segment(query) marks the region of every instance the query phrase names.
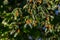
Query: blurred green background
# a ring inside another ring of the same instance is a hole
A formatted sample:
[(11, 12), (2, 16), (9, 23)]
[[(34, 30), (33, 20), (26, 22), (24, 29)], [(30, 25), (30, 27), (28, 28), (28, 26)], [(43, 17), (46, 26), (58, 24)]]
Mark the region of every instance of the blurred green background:
[(0, 0), (0, 40), (60, 40), (60, 0)]

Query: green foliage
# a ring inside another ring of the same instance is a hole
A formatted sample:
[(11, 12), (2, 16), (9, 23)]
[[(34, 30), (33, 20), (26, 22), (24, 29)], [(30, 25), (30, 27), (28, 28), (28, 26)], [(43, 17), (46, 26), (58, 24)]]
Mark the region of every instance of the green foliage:
[[(6, 10), (2, 12), (0, 12), (0, 20), (1, 18), (0, 23), (0, 40), (2, 39), (3, 40), (10, 40), (8, 39), (13, 40), (30, 40), (28, 39), (34, 40), (38, 40), (38, 38), (42, 38), (42, 40), (49, 40), (49, 38), (52, 40), (54, 40), (52, 39), (58, 40), (58, 38), (60, 35), (60, 16), (59, 12), (57, 16), (55, 12), (55, 11), (58, 7), (57, 6), (59, 5), (54, 2), (60, 2), (57, 0), (55, 1), (46, 1), (48, 2), (44, 1), (42, 2), (44, 3), (39, 3), (39, 1), (31, 1), (30, 3), (30, 1), (25, 4), (22, 8), (17, 8), (19, 7), (14, 8), (12, 12), (6, 12)], [(8, 0), (4, 1), (4, 5), (7, 5), (8, 7), (8, 1), (6, 1)]]

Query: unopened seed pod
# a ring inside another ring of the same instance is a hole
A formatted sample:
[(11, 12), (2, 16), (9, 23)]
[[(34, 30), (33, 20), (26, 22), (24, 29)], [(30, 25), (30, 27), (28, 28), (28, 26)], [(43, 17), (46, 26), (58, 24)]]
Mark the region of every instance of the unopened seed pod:
[(37, 3), (41, 4), (42, 2), (42, 0), (36, 0), (37, 2)]
[(18, 9), (16, 12), (16, 16), (20, 15), (18, 13)]
[(20, 29), (18, 29), (17, 31), (19, 34), (20, 30)]
[(28, 1), (31, 3), (34, 1), (32, 0)]

